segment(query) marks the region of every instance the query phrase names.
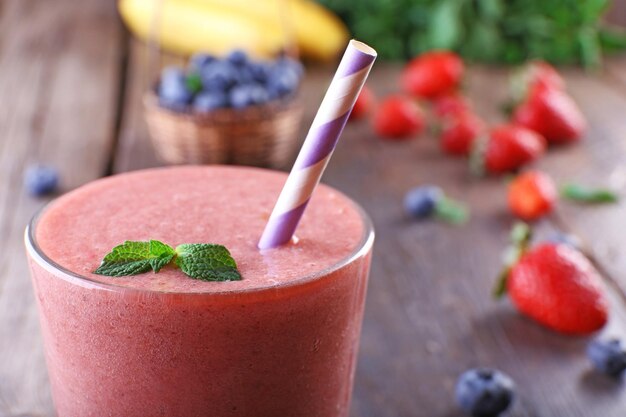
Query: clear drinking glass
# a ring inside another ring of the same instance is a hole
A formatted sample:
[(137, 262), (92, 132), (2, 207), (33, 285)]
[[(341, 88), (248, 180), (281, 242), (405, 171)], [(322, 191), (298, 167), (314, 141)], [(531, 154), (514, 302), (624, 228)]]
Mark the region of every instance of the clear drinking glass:
[(47, 364), (56, 411), (60, 417), (146, 417), (157, 416), (180, 417), (204, 416), (275, 417), (348, 417), (374, 235), (372, 224), (364, 211), (355, 204), (361, 218), (363, 234), (355, 250), (347, 257), (327, 268), (269, 288), (215, 293), (190, 293), (135, 289), (96, 281), (64, 269), (42, 251), (36, 239), (41, 213), (35, 216), (26, 230), (25, 238), (32, 279), (39, 311)]

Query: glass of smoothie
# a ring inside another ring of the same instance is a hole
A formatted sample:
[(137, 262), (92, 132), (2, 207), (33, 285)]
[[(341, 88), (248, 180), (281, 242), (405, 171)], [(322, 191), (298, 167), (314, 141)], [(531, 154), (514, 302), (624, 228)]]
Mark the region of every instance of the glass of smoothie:
[[(361, 208), (344, 195), (325, 185), (317, 187), (292, 241), (275, 249), (260, 251), (256, 246), (287, 174), (254, 168), (212, 166), (164, 168), (123, 174), (92, 182), (55, 200), (34, 217), (26, 231), (25, 240), (39, 312), (54, 403), (59, 417), (227, 417), (348, 417), (374, 234), (370, 220)], [(237, 263), (241, 281), (209, 282), (192, 279), (170, 265), (158, 272), (124, 277), (109, 277), (93, 274), (106, 253), (126, 240), (143, 241), (155, 239), (174, 246), (184, 243), (216, 243), (226, 246)]]

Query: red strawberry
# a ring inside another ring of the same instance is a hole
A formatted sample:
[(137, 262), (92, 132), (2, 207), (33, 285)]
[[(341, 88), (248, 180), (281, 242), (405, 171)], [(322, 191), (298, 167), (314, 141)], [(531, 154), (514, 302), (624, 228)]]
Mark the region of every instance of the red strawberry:
[(515, 109), (513, 116), (514, 123), (528, 128), (542, 135), (551, 143), (565, 143), (578, 141), (586, 129), (586, 121), (578, 107), (571, 97), (564, 91), (551, 87), (539, 86), (532, 90), (526, 100)]
[(554, 88), (560, 90), (565, 90), (565, 81), (553, 66), (544, 61), (536, 60), (530, 62), (522, 69), (521, 78), (526, 94), (536, 88), (541, 87)]
[(554, 88), (558, 90), (565, 90), (565, 82), (553, 66), (543, 61), (536, 60), (528, 63), (518, 70), (513, 73), (509, 80), (509, 87), (511, 95), (510, 107), (514, 108), (522, 102), (529, 96), (530, 92), (538, 88)]
[(452, 52), (446, 51), (434, 51), (420, 55), (409, 62), (404, 68), (401, 81), (403, 89), (408, 93), (417, 97), (421, 97), (431, 99), (453, 91), (457, 88), (461, 80), (464, 70), (464, 66), (463, 62), (459, 56)]
[(440, 118), (452, 117), (457, 116), (470, 110), (470, 105), (467, 99), (463, 96), (456, 93), (452, 93), (437, 98), (434, 104), (434, 108), (433, 110), (435, 115)]
[(383, 100), (376, 112), (373, 122), (376, 133), (381, 137), (398, 140), (404, 140), (420, 133), (424, 128), (424, 117), (422, 111), (415, 101), (407, 97), (399, 95), (392, 95)]
[(513, 214), (525, 220), (535, 220), (551, 212), (557, 200), (558, 196), (557, 188), (550, 176), (540, 171), (528, 171), (516, 177), (508, 186), (508, 205)]
[(538, 134), (523, 127), (505, 124), (496, 127), (492, 129), (489, 135), (483, 157), (485, 170), (490, 173), (501, 173), (517, 169), (524, 165), (537, 159), (545, 152), (546, 145), (545, 139)]
[(456, 116), (448, 118), (444, 123), (440, 138), (442, 150), (448, 154), (457, 155), (468, 155), (476, 138), (483, 132), (485, 125), (483, 121), (471, 112), (467, 111)]
[(603, 327), (607, 321), (608, 311), (608, 303), (604, 294), (600, 276), (591, 263), (583, 254), (567, 245), (555, 243), (545, 243), (528, 250), (511, 269), (506, 284), (508, 294), (519, 311), (546, 326), (560, 332), (572, 334), (585, 334), (593, 332)]
[(375, 101), (375, 97), (372, 91), (366, 86), (364, 86), (361, 91), (356, 101), (349, 117), (349, 120), (354, 120), (363, 118), (367, 114), (371, 111)]
[(527, 77), (529, 86), (531, 89), (537, 86), (551, 87), (562, 90), (565, 90), (565, 81), (553, 66), (544, 61), (536, 60), (529, 63), (526, 67)]

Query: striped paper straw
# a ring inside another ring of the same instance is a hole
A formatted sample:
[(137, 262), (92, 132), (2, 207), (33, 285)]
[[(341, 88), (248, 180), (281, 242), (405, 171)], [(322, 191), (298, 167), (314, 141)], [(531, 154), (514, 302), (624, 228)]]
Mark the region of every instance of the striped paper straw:
[(311, 126), (303, 145), (279, 197), (258, 244), (260, 249), (275, 248), (290, 241), (304, 212), (314, 190), (321, 178), (349, 116), (377, 55), (374, 49), (358, 41), (351, 40), (347, 48)]

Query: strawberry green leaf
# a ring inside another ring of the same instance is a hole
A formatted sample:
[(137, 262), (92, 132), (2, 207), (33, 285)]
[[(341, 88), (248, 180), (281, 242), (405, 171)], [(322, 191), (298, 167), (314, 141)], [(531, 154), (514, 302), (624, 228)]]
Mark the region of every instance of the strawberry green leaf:
[(496, 298), (501, 298), (506, 292), (506, 286), (509, 274), (514, 265), (517, 264), (529, 247), (532, 236), (532, 231), (529, 225), (523, 222), (516, 222), (513, 226), (510, 233), (510, 239), (511, 243), (506, 249), (503, 255), (503, 266), (497, 278), (493, 291), (493, 296)]

